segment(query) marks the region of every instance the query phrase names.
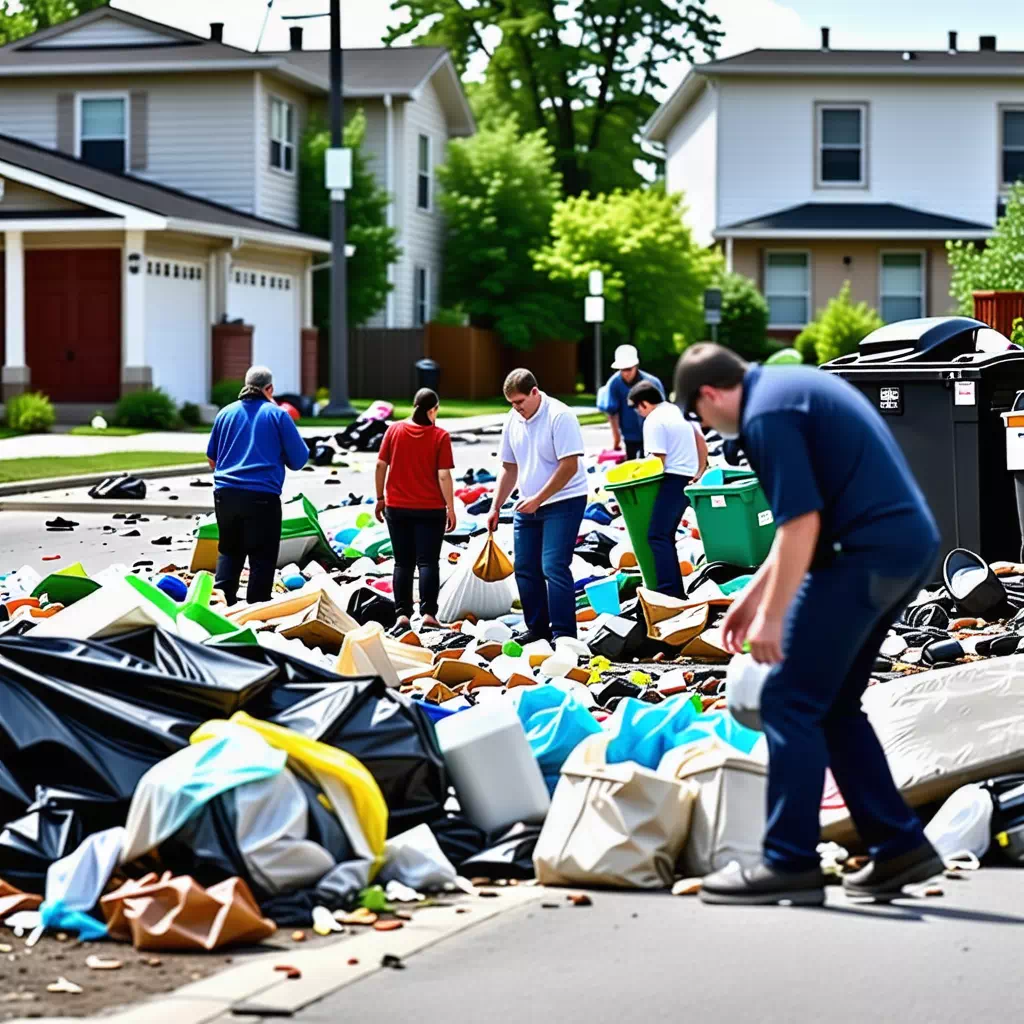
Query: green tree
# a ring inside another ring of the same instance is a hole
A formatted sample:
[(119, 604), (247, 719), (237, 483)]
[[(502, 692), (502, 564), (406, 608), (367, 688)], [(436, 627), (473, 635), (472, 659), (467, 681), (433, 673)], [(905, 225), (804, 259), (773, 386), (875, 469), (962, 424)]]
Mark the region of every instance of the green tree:
[(946, 245), (949, 263), (952, 269), (950, 294), (955, 298), (960, 314), (973, 316), (973, 292), (979, 290), (1024, 290), (1024, 183), (1018, 182), (1011, 186), (1004, 216), (999, 218), (992, 236), (979, 248), (974, 242), (948, 241)]
[(108, 5), (108, 0), (0, 0), (0, 46), (30, 35), (35, 32), (55, 26), (77, 16)]
[(717, 331), (718, 342), (730, 348), (747, 360), (760, 361), (765, 357), (768, 348), (767, 333), (769, 318), (768, 302), (752, 280), (739, 273), (725, 273), (715, 282), (722, 290), (722, 319)]
[(635, 344), (649, 364), (664, 369), (685, 344), (704, 336), (703, 293), (721, 267), (720, 254), (697, 245), (684, 221), (685, 208), (681, 194), (668, 195), (658, 187), (627, 192), (618, 190), (608, 195), (571, 197), (557, 204), (552, 221), (552, 241), (536, 253), (536, 265), (555, 282), (567, 282), (582, 305), (590, 270), (600, 270), (604, 273), (605, 327), (609, 340)]
[(870, 333), (885, 324), (876, 311), (865, 302), (853, 304), (850, 297), (850, 282), (846, 280), (838, 294), (831, 299), (823, 309), (818, 311), (815, 319), (797, 337), (794, 344), (803, 357), (805, 362), (823, 364), (842, 355), (856, 352), (859, 342)]
[(682, 61), (693, 63), (698, 49), (712, 57), (722, 37), (718, 18), (706, 11), (706, 0), (475, 0), (393, 0), (392, 9), (404, 16), (388, 36), (389, 43), (424, 28), (416, 43), (447, 46), (462, 74), (471, 60), (485, 59), (488, 93), (506, 110), (514, 113), (524, 132), (543, 129), (556, 151), (556, 162), (567, 195), (639, 186), (641, 179), (633, 163), (653, 159), (639, 146), (638, 131), (656, 110), (667, 87), (665, 71)]
[[(366, 130), (366, 116), (360, 108), (349, 118), (344, 128), (344, 145), (353, 149), (352, 187), (346, 194), (346, 241), (356, 248), (356, 255), (347, 263), (348, 321), (351, 326), (363, 324), (382, 308), (392, 287), (388, 280), (388, 266), (399, 259), (401, 251), (395, 242), (397, 231), (387, 225), (388, 192), (379, 186), (361, 150)], [(305, 232), (324, 238), (330, 238), (331, 200), (325, 185), (325, 153), (330, 146), (330, 131), (322, 120), (312, 120), (303, 139), (300, 154), (300, 226)], [(329, 270), (314, 273), (314, 308), (316, 322), (325, 333), (329, 328), (330, 316)]]
[(447, 231), (442, 302), (465, 309), (473, 325), (495, 329), (509, 345), (526, 349), (538, 340), (576, 335), (578, 313), (565, 292), (534, 267), (532, 252), (548, 242), (553, 211), (561, 196), (552, 148), (539, 131), (520, 138), (514, 121), (502, 125), (480, 130), (475, 136), (449, 144), (446, 164), (438, 169), (439, 206), (446, 219)]

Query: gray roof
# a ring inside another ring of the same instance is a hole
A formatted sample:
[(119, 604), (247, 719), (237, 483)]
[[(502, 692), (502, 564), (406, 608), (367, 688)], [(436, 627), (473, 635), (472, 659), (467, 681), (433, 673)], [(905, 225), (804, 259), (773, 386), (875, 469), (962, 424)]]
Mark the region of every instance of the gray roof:
[(935, 214), (894, 203), (818, 203), (810, 202), (787, 208), (773, 213), (732, 224), (719, 230), (719, 234), (726, 235), (735, 231), (744, 233), (786, 231), (897, 231), (944, 232), (955, 238), (958, 233), (976, 234), (991, 232), (991, 226), (958, 218)]
[(160, 216), (217, 225), (229, 229), (275, 233), (294, 238), (296, 243), (309, 242), (311, 236), (276, 222), (246, 214), (220, 204), (204, 200), (174, 189), (144, 181), (129, 174), (120, 174), (95, 168), (73, 157), (5, 135), (0, 135), (0, 161), (13, 165)]
[(702, 73), (758, 72), (769, 70), (776, 72), (807, 73), (812, 71), (850, 73), (862, 70), (890, 73), (975, 74), (1009, 74), (1024, 72), (1024, 53), (1013, 51), (958, 50), (953, 52), (929, 50), (755, 49), (728, 58), (699, 65), (696, 70)]
[[(441, 47), (412, 46), (400, 48), (345, 49), (343, 56), (343, 72), (346, 95), (410, 95), (426, 81), (446, 55), (447, 51)], [(260, 51), (266, 55), (281, 59), (323, 79), (326, 86), (329, 82), (329, 50), (289, 50), (285, 51)]]

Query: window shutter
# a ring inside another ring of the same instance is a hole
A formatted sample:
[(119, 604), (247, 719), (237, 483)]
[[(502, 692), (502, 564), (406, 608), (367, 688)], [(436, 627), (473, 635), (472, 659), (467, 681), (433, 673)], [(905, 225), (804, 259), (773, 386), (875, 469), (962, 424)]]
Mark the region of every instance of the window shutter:
[(148, 166), (148, 92), (131, 92), (130, 100), (130, 169), (135, 170), (146, 170)]
[(59, 93), (57, 97), (57, 150), (63, 153), (73, 155), (75, 151), (75, 98), (73, 93)]

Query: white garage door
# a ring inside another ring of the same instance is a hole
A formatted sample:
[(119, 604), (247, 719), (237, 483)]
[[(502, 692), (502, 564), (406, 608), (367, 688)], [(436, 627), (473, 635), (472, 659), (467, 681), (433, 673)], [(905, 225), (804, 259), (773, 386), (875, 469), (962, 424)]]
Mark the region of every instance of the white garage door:
[(179, 403), (187, 401), (199, 404), (209, 400), (208, 347), (209, 324), (206, 311), (207, 293), (206, 268), (203, 264), (148, 257), (146, 263), (146, 354), (153, 371), (154, 386), (163, 388)]
[(267, 366), (274, 372), (276, 392), (298, 392), (300, 385), (300, 350), (299, 297), (297, 279), (293, 276), (236, 265), (232, 270), (228, 296), (228, 315), (231, 320), (240, 318), (254, 327), (252, 360), (254, 364)]

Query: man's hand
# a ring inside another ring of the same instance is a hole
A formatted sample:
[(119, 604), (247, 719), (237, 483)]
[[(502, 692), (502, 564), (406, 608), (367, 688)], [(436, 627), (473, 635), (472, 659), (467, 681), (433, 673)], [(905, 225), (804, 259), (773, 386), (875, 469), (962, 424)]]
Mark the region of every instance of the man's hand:
[(758, 610), (759, 602), (755, 600), (750, 600), (749, 596), (733, 603), (725, 617), (722, 627), (723, 642), (726, 650), (730, 653), (735, 654), (741, 653), (745, 641)]
[(376, 502), (374, 514), (378, 522), (383, 523), (385, 522), (385, 499), (380, 499)]
[(612, 450), (617, 451), (622, 449), (622, 438), (619, 436), (613, 436), (612, 443)]
[(453, 506), (447, 506), (446, 525), (446, 534), (454, 531), (457, 525), (457, 519), (456, 512)]
[(525, 497), (519, 501), (515, 509), (518, 512), (524, 514), (535, 514), (541, 506), (541, 500), (537, 497)]
[(500, 508), (495, 504), (487, 518), (487, 528), (490, 533), (494, 533), (498, 528), (499, 524)]
[(763, 609), (760, 609), (754, 619), (747, 637), (750, 647), (750, 652), (755, 661), (761, 664), (777, 664), (783, 661), (782, 641), (783, 623), (781, 618), (772, 618), (765, 615)]

